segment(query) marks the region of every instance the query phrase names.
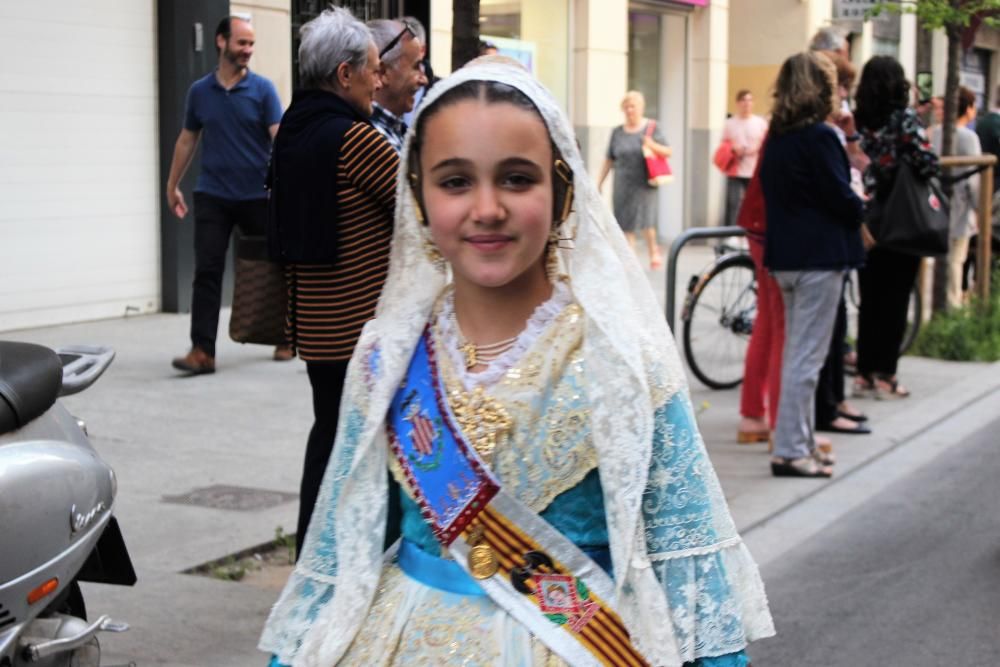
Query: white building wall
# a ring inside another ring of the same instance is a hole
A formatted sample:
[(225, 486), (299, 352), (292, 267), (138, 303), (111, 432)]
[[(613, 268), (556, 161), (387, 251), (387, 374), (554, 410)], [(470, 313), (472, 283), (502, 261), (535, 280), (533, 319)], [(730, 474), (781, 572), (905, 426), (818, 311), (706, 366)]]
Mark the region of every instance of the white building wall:
[(157, 157), (155, 0), (67, 0), (51, 3), (0, 0), (0, 169), (0, 330), (117, 316), (130, 312), (150, 312), (159, 309), (159, 203)]

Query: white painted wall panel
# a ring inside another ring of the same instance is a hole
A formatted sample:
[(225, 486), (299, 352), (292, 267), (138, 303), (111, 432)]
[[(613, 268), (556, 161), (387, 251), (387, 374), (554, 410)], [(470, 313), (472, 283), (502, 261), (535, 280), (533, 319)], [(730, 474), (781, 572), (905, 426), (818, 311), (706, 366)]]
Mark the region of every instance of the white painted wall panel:
[(158, 310), (160, 289), (157, 130), (155, 0), (61, 0), (46, 3), (0, 0), (0, 175), (0, 331)]

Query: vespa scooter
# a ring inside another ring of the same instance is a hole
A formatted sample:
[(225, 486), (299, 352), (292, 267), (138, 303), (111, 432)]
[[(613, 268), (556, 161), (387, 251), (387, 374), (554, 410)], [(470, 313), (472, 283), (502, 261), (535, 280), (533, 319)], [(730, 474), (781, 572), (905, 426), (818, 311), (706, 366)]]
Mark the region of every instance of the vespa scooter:
[(115, 357), (111, 348), (77, 346), (55, 351), (38, 345), (0, 341), (0, 667), (100, 667), (99, 633), (125, 631), (128, 627), (104, 614), (89, 622), (79, 581), (133, 585), (137, 578), (113, 512), (117, 486), (114, 471), (101, 459), (89, 441), (85, 425), (69, 414), (57, 398), (84, 390), (95, 382)]

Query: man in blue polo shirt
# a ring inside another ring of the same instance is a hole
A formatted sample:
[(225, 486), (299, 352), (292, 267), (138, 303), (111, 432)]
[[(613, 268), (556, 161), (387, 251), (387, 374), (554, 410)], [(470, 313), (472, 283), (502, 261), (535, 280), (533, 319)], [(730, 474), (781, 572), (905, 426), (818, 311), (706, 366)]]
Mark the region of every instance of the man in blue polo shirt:
[[(187, 355), (173, 359), (173, 367), (191, 374), (213, 373), (215, 369), (215, 349), (221, 300), (221, 286), (229, 240), (235, 224), (247, 235), (266, 234), (267, 198), (265, 183), (270, 150), (283, 111), (273, 83), (247, 69), (255, 44), (254, 30), (246, 19), (226, 16), (218, 25), (215, 37), (219, 56), (217, 69), (191, 85), (188, 93), (183, 127), (176, 142), (166, 189), (169, 208), (180, 220), (186, 216), (188, 208), (179, 185), (193, 157), (199, 141), (203, 143), (201, 169), (194, 193), (195, 225), (195, 271), (191, 310), (191, 348)], [(277, 347), (274, 354), (276, 360), (291, 359), (291, 350), (286, 347)]]

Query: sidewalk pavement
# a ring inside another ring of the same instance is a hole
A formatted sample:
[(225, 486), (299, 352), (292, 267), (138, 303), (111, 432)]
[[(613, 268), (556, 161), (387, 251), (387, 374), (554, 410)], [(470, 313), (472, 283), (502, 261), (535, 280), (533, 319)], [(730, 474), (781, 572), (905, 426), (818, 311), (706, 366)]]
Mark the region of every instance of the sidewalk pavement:
[[(301, 461), (311, 420), (311, 392), (302, 362), (273, 362), (270, 348), (239, 345), (227, 340), (228, 311), (223, 311), (215, 375), (181, 378), (170, 366), (170, 358), (186, 352), (189, 317), (185, 315), (159, 314), (3, 333), (0, 337), (56, 346), (81, 343), (113, 345), (118, 355), (113, 365), (93, 388), (63, 400), (72, 413), (86, 421), (95, 447), (116, 470), (120, 488), (115, 509), (140, 580), (134, 589), (88, 584), (83, 588), (91, 615), (106, 613), (132, 624), (129, 633), (103, 636), (104, 664), (129, 663), (183, 667), (264, 665), (267, 657), (254, 650), (260, 629), (278, 592), (257, 586), (183, 574), (184, 570), (273, 540), (277, 529), (294, 531)], [(838, 463), (833, 481), (771, 478), (765, 445), (736, 445), (739, 389), (712, 392), (689, 380), (700, 427), (736, 521), (750, 545), (771, 560), (793, 545), (777, 527), (795, 505), (836, 486), (882, 456), (903, 447), (944, 419), (1000, 390), (1000, 365), (946, 362), (908, 357), (902, 360), (901, 375), (914, 396), (902, 401), (856, 401), (871, 418), (873, 436), (834, 436)], [(679, 312), (688, 277), (711, 261), (709, 249), (693, 246), (681, 255), (677, 308)], [(228, 510), (163, 500), (218, 485), (254, 490), (248, 497), (222, 488), (209, 495)], [(648, 274), (663, 303), (664, 270)]]

